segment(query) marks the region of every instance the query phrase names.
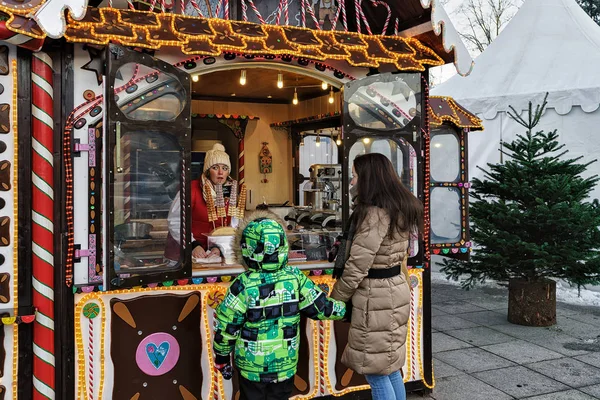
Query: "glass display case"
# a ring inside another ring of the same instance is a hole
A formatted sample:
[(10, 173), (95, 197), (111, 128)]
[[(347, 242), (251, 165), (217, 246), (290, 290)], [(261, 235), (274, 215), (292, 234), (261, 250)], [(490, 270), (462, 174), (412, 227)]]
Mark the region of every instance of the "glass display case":
[[(289, 245), (289, 256), (288, 263), (295, 264), (301, 263), (309, 269), (311, 264), (320, 264), (327, 263), (329, 254), (338, 236), (342, 234), (341, 230), (336, 229), (334, 230), (305, 230), (288, 232), (287, 236)], [(208, 248), (217, 246), (220, 250), (222, 255), (222, 262), (217, 264), (211, 263), (194, 262), (195, 269), (218, 269), (229, 266), (239, 266), (236, 260), (233, 243), (235, 236), (231, 235), (225, 236), (217, 236), (207, 235)]]

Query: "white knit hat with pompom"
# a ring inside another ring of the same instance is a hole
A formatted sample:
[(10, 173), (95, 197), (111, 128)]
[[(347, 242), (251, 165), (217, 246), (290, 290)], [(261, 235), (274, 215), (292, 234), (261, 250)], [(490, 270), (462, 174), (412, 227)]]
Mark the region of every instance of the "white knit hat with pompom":
[(208, 169), (217, 164), (223, 164), (227, 166), (231, 169), (231, 164), (229, 155), (225, 151), (225, 147), (219, 143), (215, 143), (212, 149), (206, 152), (204, 163), (204, 171), (205, 173)]

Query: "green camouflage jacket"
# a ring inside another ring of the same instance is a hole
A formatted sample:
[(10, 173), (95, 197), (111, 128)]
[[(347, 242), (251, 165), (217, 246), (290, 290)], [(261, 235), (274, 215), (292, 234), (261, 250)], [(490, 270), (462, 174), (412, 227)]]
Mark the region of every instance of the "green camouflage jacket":
[(287, 265), (288, 247), (285, 231), (272, 214), (263, 212), (254, 214), (240, 226), (234, 242), (237, 246), (238, 261), (248, 269), (233, 281), (224, 299), (217, 309), (216, 327), (213, 345), (216, 363), (220, 364), (229, 362), (230, 353), (235, 349), (234, 364), (245, 379), (260, 382), (280, 382), (293, 377), (296, 372), (300, 344), (299, 327), (301, 313), (312, 319), (342, 319), (345, 313), (345, 304), (329, 298), (309, 279), (295, 267)]

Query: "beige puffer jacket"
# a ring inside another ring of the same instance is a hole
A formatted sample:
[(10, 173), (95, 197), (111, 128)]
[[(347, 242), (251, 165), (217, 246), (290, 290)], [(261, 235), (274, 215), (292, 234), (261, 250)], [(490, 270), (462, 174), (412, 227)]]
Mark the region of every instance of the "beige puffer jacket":
[[(406, 257), (408, 246), (408, 234), (404, 235), (394, 234), (391, 238), (387, 235), (390, 223), (390, 218), (385, 210), (371, 206), (363, 223), (357, 228), (342, 277), (335, 284), (331, 297), (338, 300), (347, 301), (352, 298), (353, 307), (348, 342), (341, 359), (344, 364), (359, 374), (388, 375), (401, 369), (405, 362), (405, 346), (410, 308), (410, 289), (408, 283), (408, 271), (406, 267)], [(401, 274), (392, 278), (384, 279), (370, 279), (366, 277), (370, 268), (377, 269), (386, 269), (403, 263)]]

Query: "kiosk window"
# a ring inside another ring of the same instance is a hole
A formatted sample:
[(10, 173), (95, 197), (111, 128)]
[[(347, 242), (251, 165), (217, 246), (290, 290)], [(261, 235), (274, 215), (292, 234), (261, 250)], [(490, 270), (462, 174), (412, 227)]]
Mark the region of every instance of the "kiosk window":
[(174, 76), (147, 66), (136, 63), (126, 63), (119, 68), (115, 82), (116, 94), (124, 100), (122, 110), (128, 119), (139, 121), (173, 121), (180, 115), (186, 104), (186, 93), (181, 83)]
[(461, 240), (461, 231), (462, 227), (461, 220), (461, 212), (460, 193), (458, 189), (447, 187), (436, 187), (432, 189), (430, 198), (431, 206), (431, 243), (455, 243)]
[[(384, 155), (390, 160), (401, 179), (402, 183), (415, 195), (418, 189), (417, 184), (417, 160), (416, 153), (411, 145), (402, 139), (398, 142), (391, 139), (375, 139), (367, 138), (353, 144), (349, 153), (349, 179), (351, 179), (352, 173), (351, 169), (355, 158), (360, 155), (370, 153), (379, 153)], [(415, 236), (411, 238), (411, 251), (410, 256), (415, 256), (418, 252), (418, 237)]]
[(452, 130), (446, 129), (442, 130), (436, 130), (431, 139), (431, 143), (430, 147), (431, 151), (431, 178), (437, 182), (457, 182), (460, 178), (460, 151), (459, 140), (457, 136)]
[(385, 131), (401, 129), (407, 125), (420, 114), (420, 95), (421, 85), (420, 74), (403, 73), (401, 74), (391, 74), (377, 75), (359, 80), (355, 83), (349, 84), (349, 88), (355, 89), (349, 91), (349, 97), (345, 99), (350, 117), (355, 124), (360, 127)]
[[(167, 226), (167, 218), (174, 199), (179, 198), (182, 152), (177, 140), (172, 134), (145, 130), (135, 130), (122, 134), (118, 141), (114, 155), (116, 170), (113, 186), (114, 258), (115, 269), (121, 273), (136, 273), (153, 272), (157, 269), (177, 268), (179, 264), (180, 239), (169, 236)], [(168, 258), (169, 249), (178, 257)]]

